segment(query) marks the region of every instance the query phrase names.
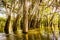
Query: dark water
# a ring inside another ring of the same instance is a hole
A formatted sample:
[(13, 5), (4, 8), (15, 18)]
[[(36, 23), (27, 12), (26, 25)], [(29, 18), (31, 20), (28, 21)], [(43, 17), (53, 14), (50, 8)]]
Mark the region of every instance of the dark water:
[(0, 33), (0, 40), (60, 40), (60, 36), (56, 38), (57, 37), (55, 37), (51, 34), (50, 36), (46, 35), (42, 36), (41, 34), (28, 34), (24, 36), (27, 38), (22, 37), (25, 35), (18, 36), (14, 35), (7, 35), (4, 33)]

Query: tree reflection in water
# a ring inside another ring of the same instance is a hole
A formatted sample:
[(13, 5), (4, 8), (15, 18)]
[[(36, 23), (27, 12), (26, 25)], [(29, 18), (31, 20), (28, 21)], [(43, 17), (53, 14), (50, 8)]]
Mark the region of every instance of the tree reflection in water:
[(42, 35), (38, 33), (39, 34), (24, 34), (20, 36), (18, 36), (10, 34), (0, 33), (0, 40), (60, 40), (60, 34), (59, 37), (57, 39), (52, 35), (54, 34), (50, 34), (48, 38), (48, 34), (47, 37), (43, 36)]

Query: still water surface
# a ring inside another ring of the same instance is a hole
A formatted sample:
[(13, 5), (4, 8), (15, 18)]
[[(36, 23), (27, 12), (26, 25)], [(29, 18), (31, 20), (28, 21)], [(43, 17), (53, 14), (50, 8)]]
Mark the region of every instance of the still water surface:
[[(48, 36), (44, 35), (46, 36), (43, 36), (39, 34), (33, 34), (35, 35), (29, 34), (28, 36), (28, 40), (60, 40), (60, 36), (56, 39), (57, 38), (52, 35)], [(0, 33), (0, 40), (26, 40), (22, 37), (20, 37), (13, 35), (15, 36), (11, 35), (7, 35), (4, 33)], [(51, 37), (50, 38), (50, 36), (51, 36)]]

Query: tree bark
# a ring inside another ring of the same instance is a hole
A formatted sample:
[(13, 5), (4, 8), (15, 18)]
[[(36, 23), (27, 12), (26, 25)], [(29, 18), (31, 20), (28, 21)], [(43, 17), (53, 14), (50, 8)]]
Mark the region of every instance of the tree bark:
[(28, 40), (28, 33), (27, 35), (28, 31), (28, 11), (27, 4), (27, 0), (24, 0), (23, 5), (24, 3), (23, 8), (23, 35), (24, 33), (23, 37), (24, 39), (22, 40)]
[(17, 30), (18, 22), (20, 18), (20, 17), (19, 13), (14, 21), (13, 26), (13, 30), (14, 34), (17, 34)]
[(28, 31), (28, 9), (26, 5), (27, 5), (27, 0), (24, 0), (23, 11), (23, 33), (27, 33)]
[(4, 29), (4, 32), (7, 34), (9, 34), (9, 29), (11, 21), (11, 16), (9, 15), (6, 22)]

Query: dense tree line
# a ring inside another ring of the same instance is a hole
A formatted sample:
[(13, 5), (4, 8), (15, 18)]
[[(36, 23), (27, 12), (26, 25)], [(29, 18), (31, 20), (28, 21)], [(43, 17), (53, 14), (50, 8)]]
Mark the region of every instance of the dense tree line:
[[(60, 25), (60, 21), (59, 20), (60, 20), (60, 14), (59, 14), (60, 11), (59, 11), (60, 9), (59, 8), (60, 8), (60, 1), (59, 0), (47, 0), (45, 1), (45, 0), (4, 0), (2, 2), (6, 10), (6, 13), (5, 14), (7, 15), (7, 19), (5, 24), (4, 31), (5, 31), (5, 33), (9, 34), (9, 33), (11, 33), (12, 30), (16, 35), (19, 27), (19, 29), (22, 29), (24, 34), (25, 33), (28, 32), (28, 30), (30, 30), (30, 29), (40, 28), (40, 30), (44, 30), (44, 31), (46, 30), (46, 31), (48, 31), (48, 34), (52, 32), (53, 34), (54, 30), (56, 30), (59, 29), (60, 30), (60, 26), (59, 25)], [(11, 22), (11, 20), (14, 20)], [(41, 32), (42, 35), (42, 32)], [(18, 15), (16, 16), (16, 15)], [(58, 26), (56, 27), (56, 26)], [(56, 28), (58, 28), (56, 29)], [(52, 31), (50, 32), (50, 31)], [(44, 29), (43, 29), (44, 28)], [(46, 29), (47, 29), (47, 30)], [(59, 32), (58, 33), (59, 33)]]

